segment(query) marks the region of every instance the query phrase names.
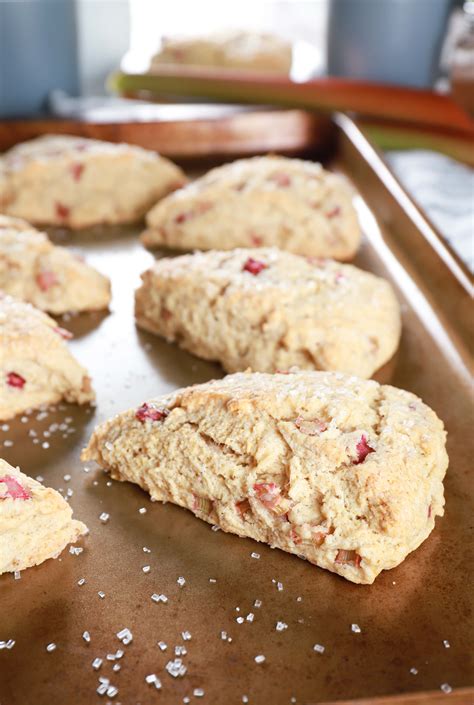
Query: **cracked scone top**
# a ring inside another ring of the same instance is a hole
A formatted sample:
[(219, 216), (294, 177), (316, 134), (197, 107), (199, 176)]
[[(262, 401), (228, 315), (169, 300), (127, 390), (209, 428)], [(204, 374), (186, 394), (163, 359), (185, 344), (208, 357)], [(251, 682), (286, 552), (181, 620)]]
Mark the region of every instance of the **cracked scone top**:
[(147, 150), (127, 144), (118, 144), (64, 135), (49, 135), (19, 144), (0, 157), (0, 213), (20, 217), (38, 225), (53, 225), (80, 228), (96, 225), (125, 223), (140, 219), (156, 201), (184, 183), (186, 179), (181, 169), (167, 159)]
[(299, 254), (346, 260), (355, 256), (360, 240), (360, 230), (356, 213), (352, 203), (352, 192), (343, 177), (324, 170), (320, 164), (277, 156), (266, 156), (239, 160), (213, 169), (205, 175), (165, 198), (147, 214), (147, 228), (141, 237), (145, 245), (185, 249), (232, 249), (238, 247), (274, 246)]
[(18, 219), (0, 215), (0, 291), (30, 303), (42, 310), (57, 314), (72, 311), (96, 310), (106, 308), (110, 301), (110, 283), (108, 279), (63, 247), (54, 246), (46, 235), (36, 230), (25, 221)]
[(230, 30), (211, 33), (207, 36), (195, 37), (175, 37), (163, 38), (160, 51), (151, 59), (151, 72), (155, 68), (159, 69), (163, 64), (193, 65), (198, 66), (212, 66), (220, 69), (225, 68), (240, 69), (288, 74), (291, 70), (292, 58), (292, 48), (290, 43), (279, 37), (269, 33), (253, 32), (238, 30)]
[(0, 295), (0, 420), (6, 420), (24, 411), (45, 404), (53, 404), (63, 399), (67, 401), (82, 404), (93, 401), (95, 397), (87, 371), (77, 362), (68, 349), (65, 339), (73, 336), (57, 325), (52, 318), (30, 305), (16, 300), (11, 297)]
[(412, 393), (337, 373), (321, 372), (303, 372), (287, 374), (240, 373), (157, 398), (116, 416), (96, 429), (81, 459), (96, 461), (117, 479), (133, 481), (149, 492), (153, 500), (171, 501), (192, 511), (199, 517), (230, 532), (261, 541), (297, 555), (357, 583), (371, 583), (382, 570), (396, 566), (425, 540), (434, 527), (435, 517), (444, 513), (443, 480), (448, 462), (443, 425), (434, 412)]
[(160, 335), (205, 359), (218, 360), (227, 372), (243, 371), (250, 367), (253, 371), (272, 372), (291, 368), (333, 370), (369, 377), (392, 357), (398, 345), (401, 327), (399, 306), (389, 282), (354, 267), (327, 260), (314, 260), (269, 248), (200, 253), (156, 261), (153, 267), (142, 275), (143, 283), (136, 293), (136, 319), (140, 327)]
[(57, 556), (68, 543), (72, 543), (87, 532), (87, 527), (81, 522), (72, 519), (72, 509), (63, 497), (54, 489), (46, 487), (0, 458), (0, 574), (11, 571), (20, 571)]

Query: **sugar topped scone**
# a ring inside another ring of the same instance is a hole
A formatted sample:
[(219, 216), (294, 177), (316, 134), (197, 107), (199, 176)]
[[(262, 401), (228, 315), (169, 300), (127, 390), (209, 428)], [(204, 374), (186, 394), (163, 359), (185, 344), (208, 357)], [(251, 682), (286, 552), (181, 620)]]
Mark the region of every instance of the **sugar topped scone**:
[(63, 497), (55, 489), (49, 489), (0, 458), (0, 574), (7, 572), (18, 571), (40, 564), (48, 559), (57, 557), (68, 544), (76, 541), (87, 532), (87, 528), (82, 522), (72, 519), (72, 509)]
[(26, 230), (33, 229), (33, 226), (25, 220), (20, 218), (13, 217), (7, 216), (0, 214), (0, 229), (4, 230), (8, 229), (9, 231), (16, 232), (21, 232)]
[(154, 399), (120, 414), (97, 428), (81, 458), (95, 461), (116, 479), (133, 481), (149, 492), (153, 500), (170, 501), (193, 511), (198, 517), (238, 535), (253, 538), (302, 557), (353, 582), (370, 584), (382, 570), (395, 567), (425, 540), (434, 528), (435, 518), (444, 514), (443, 480), (448, 464), (443, 425), (434, 412), (412, 393), (374, 382), (330, 372), (302, 372), (285, 374), (240, 373)]
[(166, 158), (161, 157), (154, 152), (123, 143), (118, 144), (65, 135), (49, 135), (19, 144), (0, 157), (0, 213), (24, 218), (34, 224), (64, 226), (75, 229), (104, 224), (119, 224), (139, 220), (153, 204), (186, 181), (182, 170)]
[(159, 52), (154, 55), (151, 61), (150, 70), (157, 69), (169, 64), (180, 65), (213, 67), (221, 69), (234, 69), (285, 74), (290, 72), (292, 64), (292, 48), (291, 43), (282, 38), (270, 33), (235, 30), (217, 31), (206, 36), (177, 37), (164, 37)]
[(41, 310), (56, 314), (75, 311), (87, 311), (107, 308), (110, 301), (110, 282), (107, 278), (88, 265), (79, 257), (70, 252), (66, 248), (53, 245), (46, 235), (36, 230), (25, 221), (18, 219), (0, 215), (0, 291), (32, 304)]
[(157, 260), (152, 268), (142, 275), (142, 284), (136, 293), (136, 321), (141, 328), (160, 335), (202, 358), (219, 361), (227, 372), (243, 371), (250, 367), (253, 371), (272, 372), (297, 366), (301, 369), (335, 370), (369, 377), (392, 357), (398, 345), (401, 328), (399, 305), (389, 282), (351, 266), (328, 260), (310, 259), (272, 248), (226, 250), (214, 251)]
[(0, 295), (0, 420), (5, 420), (27, 410), (42, 405), (55, 403), (63, 399), (67, 401), (82, 404), (93, 401), (95, 397), (87, 371), (80, 365), (69, 351), (66, 340), (72, 336), (47, 315), (27, 303), (20, 302), (8, 296)]
[(231, 249), (238, 247), (274, 246), (299, 254), (347, 260), (354, 256), (360, 243), (360, 228), (352, 200), (351, 189), (343, 177), (324, 170), (320, 164), (277, 156), (265, 156), (239, 160), (213, 169), (202, 177), (166, 197), (147, 213), (147, 228), (141, 238), (146, 246), (167, 247), (186, 250)]

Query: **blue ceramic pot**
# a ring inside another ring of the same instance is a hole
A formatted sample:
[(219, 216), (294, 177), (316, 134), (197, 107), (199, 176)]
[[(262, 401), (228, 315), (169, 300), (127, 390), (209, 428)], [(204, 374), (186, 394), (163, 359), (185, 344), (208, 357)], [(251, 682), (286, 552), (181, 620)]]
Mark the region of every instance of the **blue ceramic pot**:
[(76, 26), (75, 0), (0, 0), (0, 117), (21, 117), (39, 114), (44, 110), (48, 94), (54, 89), (62, 89), (71, 95), (77, 95), (79, 91), (79, 77)]
[(442, 41), (444, 37), (449, 12), (452, 4), (451, 0), (331, 0), (329, 11), (327, 65), (329, 74), (386, 83), (398, 84), (416, 87), (431, 87), (437, 76)]

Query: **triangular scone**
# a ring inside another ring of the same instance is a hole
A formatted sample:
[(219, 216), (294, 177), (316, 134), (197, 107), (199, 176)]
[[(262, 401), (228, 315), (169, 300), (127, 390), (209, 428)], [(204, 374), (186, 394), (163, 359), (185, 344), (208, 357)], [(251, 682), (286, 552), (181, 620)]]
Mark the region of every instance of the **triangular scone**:
[(108, 279), (65, 248), (53, 245), (46, 235), (36, 230), (23, 220), (0, 215), (0, 290), (19, 299), (26, 301), (42, 310), (57, 314), (73, 311), (87, 311), (107, 308), (110, 301), (110, 283)]
[(64, 400), (81, 404), (92, 401), (96, 398), (87, 371), (77, 362), (70, 352), (65, 339), (71, 336), (46, 314), (30, 305), (6, 296), (0, 296), (0, 420), (6, 420), (28, 409)]
[(357, 216), (353, 206), (351, 189), (343, 177), (324, 170), (320, 164), (277, 156), (266, 156), (240, 160), (213, 169), (197, 180), (163, 199), (147, 215), (147, 229), (142, 235), (143, 244), (154, 247), (159, 246), (188, 250), (231, 249), (239, 247), (275, 246), (298, 254), (347, 260), (355, 256), (360, 240), (360, 229)]
[(17, 145), (0, 158), (0, 213), (21, 217), (37, 225), (53, 225), (66, 226), (74, 229), (103, 224), (116, 224), (130, 222), (140, 219), (152, 205), (169, 192), (183, 184), (186, 179), (181, 169), (169, 160), (142, 148), (126, 144), (118, 144), (64, 135), (51, 135), (42, 137)]
[(143, 283), (136, 293), (136, 319), (140, 327), (158, 334), (203, 358), (220, 361), (227, 372), (247, 370), (273, 372), (297, 366), (301, 369), (333, 370), (369, 377), (391, 358), (397, 347), (401, 329), (399, 305), (389, 283), (367, 272), (329, 260), (313, 260), (272, 248), (214, 251), (158, 260), (153, 267), (142, 275)]
[(117, 479), (133, 481), (150, 492), (152, 499), (173, 502), (191, 510), (199, 517), (230, 532), (260, 541), (301, 556), (356, 583), (371, 583), (382, 570), (396, 566), (425, 540), (433, 529), (436, 516), (444, 514), (443, 480), (448, 463), (443, 425), (434, 412), (412, 393), (332, 372), (301, 372), (285, 374), (238, 373), (213, 382), (183, 389), (120, 414), (96, 429), (81, 459), (96, 461)]
[(212, 66), (221, 69), (237, 69), (256, 72), (288, 74), (291, 70), (292, 60), (292, 48), (291, 43), (280, 37), (270, 33), (235, 30), (224, 30), (201, 36), (181, 37), (167, 37), (162, 39), (160, 51), (152, 58), (150, 72), (168, 64), (199, 66)]
[(87, 533), (87, 527), (81, 522), (72, 519), (72, 509), (62, 496), (54, 489), (45, 487), (40, 483), (0, 459), (0, 574), (12, 571), (20, 571), (39, 564), (48, 559), (57, 557), (67, 544), (75, 542), (79, 537)]

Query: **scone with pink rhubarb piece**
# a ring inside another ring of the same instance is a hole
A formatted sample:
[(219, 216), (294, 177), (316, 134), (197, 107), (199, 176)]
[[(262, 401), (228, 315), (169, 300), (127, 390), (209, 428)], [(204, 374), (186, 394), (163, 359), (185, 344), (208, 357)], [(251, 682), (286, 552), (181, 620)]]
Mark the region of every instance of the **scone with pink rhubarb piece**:
[(348, 260), (354, 256), (359, 246), (361, 235), (357, 215), (352, 202), (353, 192), (344, 177), (327, 171), (318, 163), (277, 156), (264, 156), (238, 160), (216, 168), (162, 200), (146, 215), (147, 228), (142, 235), (143, 244), (152, 247), (166, 247), (184, 250), (231, 249), (241, 247), (275, 246), (302, 255)]
[(160, 156), (154, 152), (124, 143), (118, 144), (66, 135), (47, 135), (16, 145), (0, 158), (0, 213), (23, 218), (36, 225), (64, 226), (75, 229), (98, 225), (121, 224), (139, 220), (158, 200), (183, 184), (186, 179), (181, 169), (169, 160)]
[(61, 400), (83, 404), (94, 401), (95, 396), (88, 373), (76, 360), (69, 350), (66, 341), (71, 335), (46, 314), (27, 303), (20, 302), (8, 296), (0, 295), (0, 420), (9, 419), (22, 412), (43, 405), (52, 404)]
[(48, 559), (57, 557), (69, 543), (73, 543), (87, 532), (87, 528), (82, 522), (72, 519), (72, 509), (62, 496), (55, 489), (49, 489), (0, 458), (0, 574), (7, 572), (18, 571), (40, 564)]
[(333, 370), (369, 377), (392, 357), (397, 348), (401, 331), (400, 308), (389, 282), (353, 266), (328, 260), (310, 259), (274, 248), (213, 251), (157, 260), (152, 268), (142, 275), (142, 286), (136, 291), (136, 323), (143, 329), (158, 334), (205, 359), (219, 361), (227, 372), (243, 371), (250, 367), (253, 371), (272, 372), (291, 368)]
[(288, 41), (271, 33), (255, 32), (239, 30), (224, 30), (201, 36), (181, 37), (163, 37), (160, 50), (151, 60), (150, 72), (161, 69), (163, 65), (198, 66), (214, 67), (218, 69), (228, 69), (286, 74), (290, 73), (292, 62), (292, 46)]
[(108, 307), (110, 300), (110, 283), (108, 279), (65, 248), (53, 245), (46, 235), (40, 232), (23, 220), (0, 215), (0, 291), (32, 304), (41, 310), (56, 314), (72, 312), (99, 310)]
[(428, 537), (444, 510), (443, 479), (448, 465), (443, 424), (429, 407), (410, 392), (333, 372), (300, 372), (285, 374), (239, 373), (156, 398), (116, 416), (96, 429), (81, 459), (95, 461), (116, 479), (132, 481), (150, 493), (152, 500), (169, 501), (191, 510), (196, 516), (242, 537), (249, 537), (302, 557), (353, 582), (371, 584), (381, 571), (398, 565)]

